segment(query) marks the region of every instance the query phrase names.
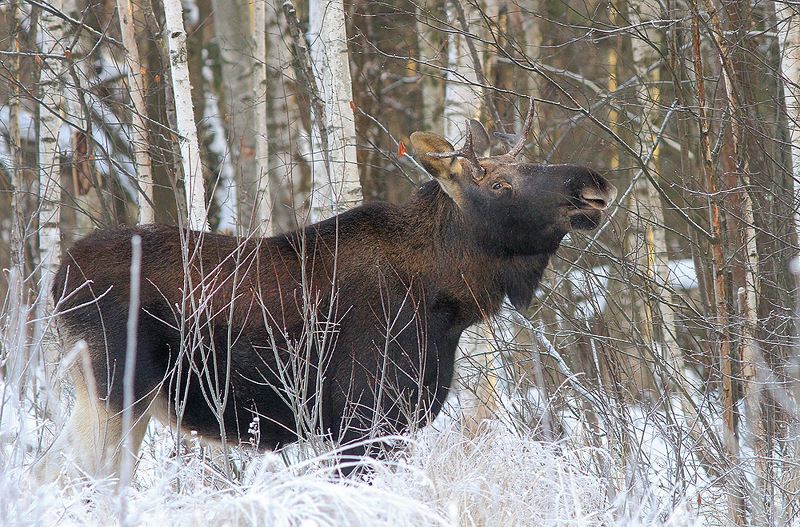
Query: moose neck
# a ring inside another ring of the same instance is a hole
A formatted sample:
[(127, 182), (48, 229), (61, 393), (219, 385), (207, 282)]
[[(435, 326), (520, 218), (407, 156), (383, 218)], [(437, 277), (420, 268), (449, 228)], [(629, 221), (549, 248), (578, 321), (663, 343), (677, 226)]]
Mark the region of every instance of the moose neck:
[(541, 253), (529, 255), (510, 255), (491, 250), (472, 234), (467, 219), (455, 203), (440, 187), (435, 181), (422, 186), (405, 208), (419, 235), (430, 241), (429, 249), (432, 256), (422, 263), (425, 270), (437, 277), (437, 283), (445, 284), (450, 296), (460, 304), (468, 324), (476, 323), (486, 315), (495, 315), (499, 310), (504, 297), (508, 296), (514, 306), (520, 309), (527, 308), (550, 258), (557, 248), (557, 244), (548, 244)]

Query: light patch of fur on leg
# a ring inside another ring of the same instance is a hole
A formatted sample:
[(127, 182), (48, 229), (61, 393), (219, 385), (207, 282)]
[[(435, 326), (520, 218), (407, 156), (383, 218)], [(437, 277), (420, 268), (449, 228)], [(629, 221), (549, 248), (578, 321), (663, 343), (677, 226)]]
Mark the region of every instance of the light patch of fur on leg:
[(68, 470), (66, 476), (86, 476), (94, 478), (119, 477), (124, 457), (129, 456), (130, 463), (135, 466), (136, 458), (150, 419), (147, 413), (135, 415), (130, 432), (130, 450), (124, 454), (124, 435), (121, 412), (110, 411), (102, 401), (89, 396), (87, 392), (79, 387), (75, 405), (65, 429), (48, 454), (42, 465), (37, 471), (40, 479), (52, 481), (60, 475), (66, 461), (72, 460), (79, 470), (79, 474), (71, 474)]
[(119, 465), (117, 458), (121, 446), (122, 434), (121, 415), (109, 412), (103, 403), (89, 396), (85, 393), (79, 393), (69, 421), (67, 430), (69, 446), (78, 466), (89, 475), (95, 477), (101, 477), (114, 474)]
[[(86, 346), (84, 342), (80, 349), (78, 365), (71, 369), (76, 391), (76, 400), (67, 425), (47, 454), (35, 469), (37, 477), (42, 481), (55, 481), (59, 476), (76, 477), (88, 476), (93, 478), (116, 477), (120, 475), (123, 461), (124, 437), (121, 412), (110, 409), (97, 393), (93, 370)], [(150, 419), (149, 412), (140, 410), (147, 405), (136, 404), (134, 410), (127, 455), (133, 468)], [(71, 470), (63, 471), (69, 460), (77, 466), (78, 474)]]

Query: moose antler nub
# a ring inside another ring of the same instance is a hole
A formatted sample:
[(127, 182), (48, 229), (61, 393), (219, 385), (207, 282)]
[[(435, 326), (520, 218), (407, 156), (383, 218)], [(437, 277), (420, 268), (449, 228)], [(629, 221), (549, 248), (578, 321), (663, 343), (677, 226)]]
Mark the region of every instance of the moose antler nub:
[[(427, 155), (432, 158), (441, 159), (460, 157), (467, 161), (473, 167), (473, 179), (475, 183), (480, 183), (486, 174), (485, 170), (480, 164), (479, 159), (475, 152), (474, 147), (473, 137), (469, 121), (466, 121), (466, 138), (463, 146), (458, 150), (447, 152), (428, 153)], [(530, 98), (530, 105), (521, 131), (513, 147), (508, 151), (507, 156), (516, 157), (522, 152), (533, 124), (535, 106), (533, 98)]]
[(474, 150), (474, 146), (473, 137), (469, 121), (466, 121), (465, 125), (466, 131), (466, 136), (464, 144), (460, 149), (452, 152), (428, 153), (427, 156), (438, 159), (460, 157), (464, 159), (472, 165), (473, 171), (473, 181), (478, 184), (485, 176), (485, 169), (481, 166), (478, 158)]
[(525, 145), (528, 135), (533, 124), (534, 112), (534, 99), (531, 97), (528, 111), (521, 131), (514, 146), (510, 149), (506, 155), (513, 157), (515, 157), (521, 153)]

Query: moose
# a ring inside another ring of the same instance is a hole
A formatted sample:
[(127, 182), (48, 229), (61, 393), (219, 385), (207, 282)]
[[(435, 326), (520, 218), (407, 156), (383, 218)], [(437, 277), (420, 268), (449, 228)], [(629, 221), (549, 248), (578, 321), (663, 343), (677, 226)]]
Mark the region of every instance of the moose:
[[(151, 417), (214, 441), (249, 442), (257, 421), (259, 449), (274, 449), (315, 432), (342, 442), (347, 456), (374, 456), (364, 440), (373, 434), (400, 433), (429, 422), (440, 412), (451, 385), (459, 337), (467, 327), (498, 313), (506, 296), (517, 309), (527, 308), (550, 259), (570, 230), (595, 230), (616, 194), (616, 188), (593, 169), (572, 165), (537, 165), (517, 161), (534, 117), (532, 107), (514, 144), (506, 154), (481, 157), (488, 150), (490, 138), (481, 123), (469, 121), (464, 145), (457, 151), (445, 138), (430, 132), (414, 132), (410, 139), (420, 164), (433, 177), (402, 204), (368, 203), (297, 231), (266, 238), (247, 238), (192, 231), (175, 226), (150, 225), (99, 230), (79, 241), (67, 253), (53, 285), (59, 331), (67, 347), (85, 343), (85, 361), (75, 360), (69, 371), (75, 383), (76, 402), (65, 432), (83, 469), (98, 476), (119, 473), (123, 457), (136, 455)], [(132, 305), (132, 238), (139, 236), (141, 247), (139, 291)], [(135, 342), (128, 342), (129, 306), (137, 304)], [(122, 427), (126, 407), (131, 427)]]

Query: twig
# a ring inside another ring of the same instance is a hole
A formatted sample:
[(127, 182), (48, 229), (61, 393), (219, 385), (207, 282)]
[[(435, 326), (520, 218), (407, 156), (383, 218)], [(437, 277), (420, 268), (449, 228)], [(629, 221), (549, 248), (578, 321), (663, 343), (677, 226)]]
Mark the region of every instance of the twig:
[(123, 401), (122, 430), (123, 438), (121, 455), (122, 459), (120, 477), (120, 524), (127, 525), (126, 514), (127, 505), (126, 492), (132, 473), (133, 466), (131, 436), (132, 421), (133, 417), (135, 369), (136, 360), (138, 319), (140, 298), (140, 283), (142, 252), (140, 235), (134, 235), (131, 239), (131, 247), (132, 251), (130, 271), (130, 287), (128, 312), (126, 352), (123, 379)]

